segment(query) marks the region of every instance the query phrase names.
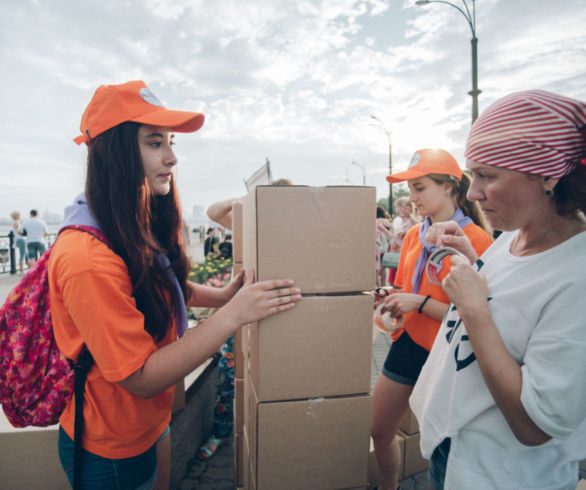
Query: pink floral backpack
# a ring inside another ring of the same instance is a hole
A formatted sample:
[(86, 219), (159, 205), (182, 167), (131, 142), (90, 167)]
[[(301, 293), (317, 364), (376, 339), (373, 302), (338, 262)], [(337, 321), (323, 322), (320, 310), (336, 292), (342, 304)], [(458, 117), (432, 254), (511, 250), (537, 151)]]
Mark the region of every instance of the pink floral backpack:
[[(76, 396), (76, 401), (82, 402), (86, 376), (93, 362), (88, 350), (84, 349), (75, 363), (64, 356), (59, 350), (54, 339), (49, 300), (48, 264), (52, 246), (25, 275), (9, 294), (4, 304), (0, 309), (0, 401), (3, 410), (11, 424), (16, 427), (37, 426), (41, 427), (57, 424), (60, 415), (74, 394), (74, 378), (80, 384), (80, 396)], [(65, 226), (60, 230), (75, 229), (87, 232), (107, 244), (107, 240), (99, 229), (82, 225)], [(76, 410), (76, 425), (79, 418)]]

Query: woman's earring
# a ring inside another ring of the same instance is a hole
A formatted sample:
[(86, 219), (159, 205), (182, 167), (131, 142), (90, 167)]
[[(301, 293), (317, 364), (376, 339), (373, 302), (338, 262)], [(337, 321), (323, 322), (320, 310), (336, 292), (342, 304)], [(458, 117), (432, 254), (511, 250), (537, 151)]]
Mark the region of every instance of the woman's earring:
[(545, 191), (544, 191), (546, 196), (551, 197), (553, 196), (553, 190), (551, 189), (545, 189)]

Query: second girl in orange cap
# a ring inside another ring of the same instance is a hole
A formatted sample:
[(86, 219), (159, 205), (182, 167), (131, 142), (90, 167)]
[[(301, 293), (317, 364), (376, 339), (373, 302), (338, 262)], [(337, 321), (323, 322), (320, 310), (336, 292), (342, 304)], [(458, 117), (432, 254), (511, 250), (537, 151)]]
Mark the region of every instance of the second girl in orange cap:
[[(463, 173), (454, 157), (445, 150), (424, 149), (415, 152), (406, 171), (387, 176), (387, 180), (392, 183), (407, 181), (410, 193), (410, 199), (424, 219), (422, 223), (411, 228), (406, 234), (402, 248), (395, 283), (401, 290), (385, 297), (386, 309), (395, 317), (403, 315), (404, 321), (402, 327), (392, 334), (392, 345), (376, 384), (373, 399), (373, 413), (371, 430), (380, 476), (380, 489), (396, 489), (401, 458), (396, 436), (398, 426), (408, 407), (408, 399), (430, 350), (443, 317), (448, 307), (449, 299), (440, 287), (429, 282), (425, 273), (426, 260), (435, 248), (425, 240), (425, 232), (435, 222), (455, 220), (467, 235), (479, 255), (491, 244), (488, 227), (478, 206), (467, 200), (466, 195), (470, 181), (469, 177)], [(449, 265), (445, 264), (439, 274), (441, 280), (449, 270)]]

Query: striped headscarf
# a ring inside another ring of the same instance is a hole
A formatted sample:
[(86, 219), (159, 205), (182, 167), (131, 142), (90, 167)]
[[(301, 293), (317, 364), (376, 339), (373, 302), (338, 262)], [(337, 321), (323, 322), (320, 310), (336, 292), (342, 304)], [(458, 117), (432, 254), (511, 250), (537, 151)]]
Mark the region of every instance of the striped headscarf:
[(556, 178), (560, 178), (574, 170), (577, 164), (586, 165), (586, 103), (542, 90), (530, 90), (511, 94), (498, 100), (488, 107), (474, 123), (469, 134), (465, 153), (466, 157), (479, 163), (498, 166), (523, 172)]

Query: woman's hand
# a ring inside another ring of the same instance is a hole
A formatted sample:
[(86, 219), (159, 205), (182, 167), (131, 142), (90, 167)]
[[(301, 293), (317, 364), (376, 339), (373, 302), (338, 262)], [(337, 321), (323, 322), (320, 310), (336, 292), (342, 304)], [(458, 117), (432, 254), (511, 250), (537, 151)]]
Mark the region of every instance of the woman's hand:
[(466, 309), (475, 308), (479, 306), (485, 307), (489, 293), (486, 278), (475, 270), (463, 257), (455, 256), (451, 257), (452, 266), (449, 272), (442, 282), (442, 288), (451, 300), (461, 312)]
[(260, 320), (279, 312), (288, 310), (294, 307), (296, 303), (302, 299), (301, 289), (294, 287), (294, 280), (270, 280), (254, 283), (254, 271), (251, 270), (246, 273), (244, 283), (241, 287), (223, 309), (225, 314), (233, 315), (235, 322), (240, 326)]
[(425, 239), (430, 243), (438, 247), (452, 247), (467, 257), (472, 265), (478, 260), (478, 255), (472, 246), (470, 241), (458, 224), (454, 221), (438, 222), (431, 225), (426, 234)]

